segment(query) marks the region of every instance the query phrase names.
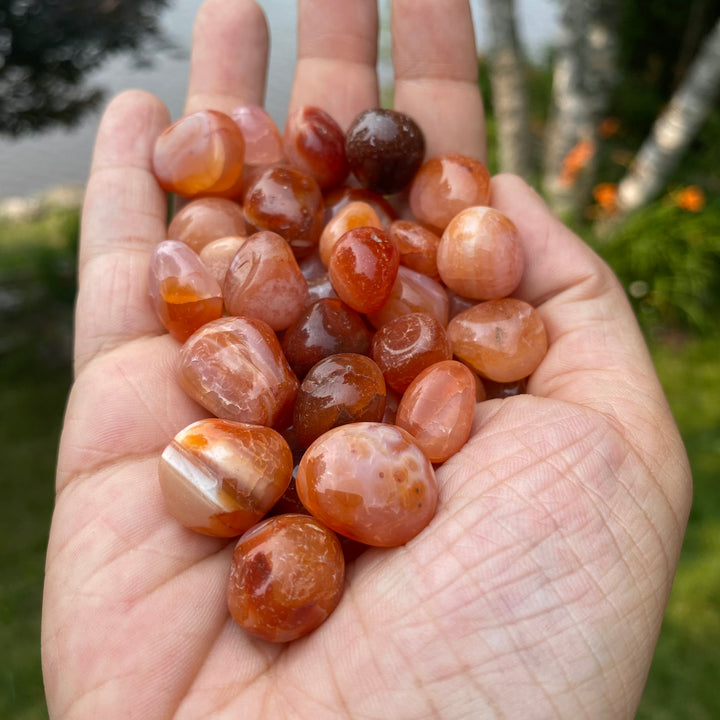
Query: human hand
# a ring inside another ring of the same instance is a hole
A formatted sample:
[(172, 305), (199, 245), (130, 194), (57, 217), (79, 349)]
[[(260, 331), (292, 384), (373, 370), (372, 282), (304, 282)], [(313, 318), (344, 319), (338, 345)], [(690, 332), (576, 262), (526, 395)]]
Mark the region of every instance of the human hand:
[[(441, 499), (436, 517), (422, 533), (402, 548), (367, 551), (348, 566), (345, 594), (334, 614), (310, 636), (289, 645), (272, 645), (248, 636), (228, 617), (224, 589), (234, 543), (189, 533), (166, 513), (157, 480), (158, 455), (175, 433), (204, 414), (179, 388), (175, 374), (179, 344), (163, 332), (146, 295), (150, 249), (166, 235), (166, 199), (149, 170), (153, 142), (170, 120), (157, 98), (132, 90), (110, 103), (99, 131), (83, 216), (75, 353), (76, 378), (69, 402), (58, 462), (57, 499), (48, 552), (42, 635), (45, 684), (51, 717), (56, 718), (380, 718), (632, 718), (639, 701), (675, 570), (690, 503), (690, 475), (685, 452), (623, 290), (606, 265), (554, 217), (527, 184), (514, 176), (493, 177), (491, 203), (517, 223), (527, 258), (525, 275), (515, 295), (537, 306), (547, 327), (550, 351), (529, 382), (528, 395), (478, 404), (472, 437), (462, 450), (437, 471)], [(466, 0), (394, 0), (395, 107), (414, 116), (426, 134), (429, 155), (452, 150), (483, 157), (484, 130), (469, 9)], [(375, 0), (300, 0), (299, 62), (290, 107), (319, 104), (345, 127), (360, 110), (377, 105)], [(250, 0), (206, 0), (196, 23), (187, 110), (230, 108), (263, 99), (268, 34), (262, 16)]]

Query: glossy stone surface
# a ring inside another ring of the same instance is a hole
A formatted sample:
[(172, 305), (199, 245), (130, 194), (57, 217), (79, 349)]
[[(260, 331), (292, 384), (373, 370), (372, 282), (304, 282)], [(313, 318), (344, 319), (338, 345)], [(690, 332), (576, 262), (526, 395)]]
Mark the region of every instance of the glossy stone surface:
[(346, 205), (331, 219), (326, 224), (321, 234), (318, 246), (319, 255), (323, 263), (327, 266), (334, 247), (338, 240), (349, 230), (360, 227), (372, 227), (382, 229), (382, 224), (377, 214), (372, 206), (365, 202), (357, 201)]
[(347, 132), (346, 139), (346, 151), (350, 169), (362, 186), (381, 194), (391, 194), (399, 192), (407, 186), (423, 162), (425, 151), (425, 141), (422, 131), (415, 121), (406, 114), (393, 110), (381, 108), (365, 110), (353, 121)]
[(490, 193), (490, 175), (485, 165), (476, 159), (457, 153), (447, 153), (430, 159), (423, 164), (413, 179), (410, 189), (409, 200), (411, 210), (415, 218), (421, 223), (441, 234), (453, 217), (468, 207), (488, 205)]
[(209, 323), (192, 335), (181, 348), (178, 372), (180, 385), (189, 396), (217, 417), (249, 423), (270, 426), (278, 426), (290, 418), (299, 383), (286, 361), (278, 340), (272, 329), (261, 320), (245, 317), (227, 317)]
[(485, 388), (487, 399), (503, 399), (527, 393), (527, 378), (523, 378), (519, 380), (505, 383), (497, 382), (486, 379), (482, 382)]
[(445, 360), (427, 367), (411, 382), (400, 401), (396, 418), (396, 424), (411, 434), (428, 459), (434, 463), (444, 462), (461, 449), (469, 438), (476, 400), (476, 385), (471, 371), (463, 364), (454, 360)]
[(513, 297), (483, 302), (459, 314), (448, 323), (447, 332), (454, 354), (482, 376), (498, 382), (507, 383), (516, 382), (530, 375), (541, 362), (547, 350), (547, 340), (545, 328), (539, 313), (529, 304)]
[(364, 355), (353, 353), (338, 353), (325, 358), (312, 367), (303, 380), (297, 396), (293, 418), (294, 431), (301, 444), (307, 447), (322, 434), (335, 427), (353, 422), (381, 422), (384, 412), (386, 387), (382, 372), (372, 359)]
[(284, 161), (284, 155), (282, 137), (272, 117), (260, 106), (252, 104), (246, 104), (236, 107), (231, 111), (230, 116), (241, 131), (245, 141), (245, 164), (251, 166), (258, 166), (274, 164)]
[(502, 298), (512, 293), (521, 281), (525, 263), (524, 253), (517, 228), (511, 220), (497, 210), (487, 207), (474, 207), (464, 210), (452, 219), (442, 236), (437, 253), (437, 263), (440, 276), (445, 284), (459, 295), (478, 300)]
[(384, 230), (370, 227), (358, 227), (348, 231), (334, 245), (328, 265), (328, 273), (332, 284), (339, 297), (354, 310), (363, 313), (375, 312), (383, 306), (391, 293), (399, 269), (399, 252)]
[(227, 272), (223, 288), (223, 295), (227, 312), (233, 315), (243, 315), (261, 319), (276, 331), (283, 330), (290, 326), (303, 311), (308, 293), (308, 284), (299, 267), (291, 248), (281, 236), (268, 230), (252, 234), (242, 245), (234, 257)]
[(164, 130), (155, 143), (152, 161), (153, 172), (160, 185), (164, 190), (186, 197), (193, 197), (206, 194), (232, 196), (240, 191), (244, 158), (244, 138), (232, 119), (223, 113), (212, 110), (203, 110), (181, 118)]
[(299, 318), (287, 329), (282, 338), (282, 346), (285, 356), (294, 372), (299, 378), (303, 378), (313, 365), (327, 357), (339, 353), (352, 353), (367, 354), (370, 347), (370, 332), (359, 314), (337, 298), (324, 298), (306, 306)]
[(269, 230), (282, 236), (290, 245), (298, 259), (312, 253), (317, 244), (323, 227), (323, 197), (317, 182), (309, 175), (296, 168), (286, 165), (276, 165), (261, 170), (247, 189), (243, 204), (245, 221), (257, 230)]
[(227, 601), (231, 617), (247, 632), (270, 642), (291, 642), (316, 629), (335, 609), (343, 593), (344, 579), (344, 559), (338, 538), (315, 518), (301, 514), (285, 514), (269, 518), (255, 526), (239, 539), (233, 554), (227, 588)]
[(292, 477), (293, 463), (292, 453), (283, 437), (271, 428), (210, 418), (192, 424), (177, 434), (161, 455), (159, 467), (159, 481), (168, 511), (182, 524), (192, 530), (217, 537), (233, 537), (241, 534), (258, 522), (273, 506), (285, 491)]
[(386, 547), (402, 545), (412, 539), (430, 522), (436, 510), (438, 495), (434, 471), (431, 464), (407, 432), (393, 425), (378, 423), (353, 423), (330, 430), (313, 443), (303, 457), (297, 471), (296, 486), (299, 497), (307, 509), (336, 532), (368, 545)]
[(439, 279), (437, 264), (437, 251), (441, 238), (433, 232), (414, 222), (406, 220), (398, 220), (391, 223), (387, 229), (390, 236), (400, 252), (400, 263), (411, 269), (435, 279)]
[(242, 206), (233, 200), (222, 198), (198, 198), (189, 202), (177, 212), (170, 223), (167, 233), (168, 238), (184, 242), (196, 252), (201, 252), (202, 248), (213, 240), (231, 236), (242, 237), (246, 236), (246, 228)]
[(386, 302), (380, 310), (368, 314), (368, 319), (375, 328), (379, 328), (396, 318), (402, 315), (415, 312), (423, 312), (432, 315), (443, 326), (447, 325), (448, 319), (448, 298), (444, 288), (440, 283), (427, 276), (400, 265), (398, 270), (397, 277)]
[(384, 325), (373, 336), (371, 347), (371, 356), (381, 370), (388, 385), (400, 393), (404, 392), (417, 375), (428, 366), (441, 361), (451, 359), (452, 351), (443, 326), (431, 315), (424, 313), (410, 313), (398, 317)]
[(195, 331), (208, 322), (221, 317), (223, 310), (223, 301), (220, 286), (207, 270), (197, 255), (184, 243), (172, 240), (166, 240), (157, 244), (152, 253), (150, 262), (149, 293), (155, 309), (163, 325), (174, 338), (183, 342)]
[(224, 284), (226, 275), (232, 261), (238, 251), (247, 238), (238, 236), (227, 236), (213, 240), (203, 247), (199, 254), (200, 259), (208, 271), (216, 280), (222, 289)]
[(305, 106), (294, 111), (288, 116), (283, 139), (285, 154), (289, 163), (298, 167), (315, 178), (321, 189), (328, 189), (340, 185), (345, 179), (349, 171), (345, 149), (345, 134), (336, 121), (326, 112), (319, 107)]
[(325, 224), (333, 217), (348, 203), (358, 201), (368, 203), (377, 214), (383, 227), (384, 227), (397, 218), (397, 213), (390, 203), (381, 195), (365, 188), (344, 186), (329, 190), (324, 193), (325, 214), (324, 219)]

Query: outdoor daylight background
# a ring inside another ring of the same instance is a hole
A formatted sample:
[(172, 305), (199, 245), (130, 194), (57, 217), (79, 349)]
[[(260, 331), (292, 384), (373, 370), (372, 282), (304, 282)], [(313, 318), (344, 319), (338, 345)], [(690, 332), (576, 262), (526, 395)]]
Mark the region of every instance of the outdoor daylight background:
[[(472, 0), (478, 44), (478, 74), (488, 114), (490, 169), (520, 172), (545, 196), (557, 213), (610, 262), (624, 284), (645, 333), (689, 453), (695, 482), (694, 503), (677, 576), (638, 717), (644, 720), (718, 720), (720, 712), (720, 408), (720, 0)], [(0, 0), (0, 440), (2, 500), (0, 504), (0, 646), (6, 654), (0, 670), (0, 718), (27, 720), (46, 718), (40, 663), (39, 633), (45, 549), (53, 503), (55, 459), (64, 406), (71, 380), (72, 318), (80, 202), (101, 110), (114, 93), (139, 86), (159, 95), (176, 119), (183, 109), (193, 17), (201, 0)], [(273, 48), (266, 105), (281, 128), (294, 68), (296, 4), (290, 0), (260, 0), (269, 18)], [(379, 68), (385, 98), (391, 97), (392, 71), (389, 58), (388, 0), (379, 1), (383, 14)]]

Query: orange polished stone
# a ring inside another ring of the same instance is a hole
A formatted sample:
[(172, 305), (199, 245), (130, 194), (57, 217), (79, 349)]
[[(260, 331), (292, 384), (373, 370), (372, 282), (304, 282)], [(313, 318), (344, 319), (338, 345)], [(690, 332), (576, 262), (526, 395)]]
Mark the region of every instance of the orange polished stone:
[(199, 254), (200, 259), (203, 263), (209, 272), (217, 281), (221, 288), (224, 284), (226, 275), (231, 263), (241, 246), (248, 238), (237, 236), (227, 236), (213, 240), (203, 247)]
[(306, 447), (325, 432), (335, 427), (354, 422), (380, 422), (384, 413), (386, 388), (382, 372), (371, 358), (357, 353), (338, 353), (325, 358), (312, 367), (301, 384), (295, 404), (293, 419), (294, 430), (300, 443)]
[(358, 312), (369, 313), (377, 311), (384, 305), (392, 290), (399, 269), (399, 252), (384, 230), (370, 227), (357, 227), (346, 232), (334, 245), (328, 265), (328, 273), (333, 287), (342, 301)]
[(179, 363), (179, 382), (184, 391), (194, 400), (218, 417), (249, 423), (270, 426), (278, 426), (290, 418), (299, 383), (286, 361), (278, 340), (272, 329), (261, 320), (245, 317), (225, 317), (207, 324), (191, 336), (181, 348)]
[(324, 220), (325, 224), (349, 203), (358, 201), (368, 203), (377, 214), (383, 227), (387, 227), (393, 220), (397, 219), (397, 213), (390, 203), (381, 195), (365, 188), (345, 186), (341, 186), (324, 192), (325, 215)]
[(443, 360), (451, 360), (452, 352), (444, 328), (433, 316), (425, 313), (409, 313), (398, 317), (384, 325), (373, 336), (371, 347), (371, 356), (381, 370), (388, 385), (398, 392), (404, 392), (417, 375), (428, 366)]
[(441, 234), (453, 217), (466, 208), (473, 206), (484, 206), (488, 204), (490, 191), (490, 175), (484, 164), (470, 157), (455, 153), (449, 153), (432, 158), (425, 162), (416, 174), (411, 185), (409, 196), (410, 207), (415, 219)]
[(435, 279), (439, 279), (437, 264), (437, 251), (441, 238), (433, 232), (414, 222), (406, 220), (398, 220), (391, 223), (388, 228), (388, 233), (400, 252), (400, 264)]
[(434, 463), (444, 462), (461, 449), (468, 439), (470, 434), (476, 400), (476, 384), (472, 373), (466, 366), (456, 360), (445, 360), (427, 367), (410, 383), (398, 406), (396, 424), (410, 433), (430, 461)]
[(343, 425), (326, 432), (309, 447), (299, 465), (296, 478), (296, 488), (301, 501), (312, 514), (338, 533), (372, 546), (389, 547), (401, 545), (409, 541), (428, 525), (436, 510), (438, 494), (434, 471), (430, 462), (407, 432), (393, 425), (363, 422)]
[(447, 332), (454, 354), (482, 376), (496, 382), (509, 383), (516, 382), (530, 375), (541, 362), (547, 351), (547, 339), (544, 324), (538, 312), (529, 304), (513, 297), (483, 302), (459, 314), (448, 323)]
[(150, 263), (149, 291), (156, 311), (163, 325), (174, 338), (183, 342), (195, 331), (207, 323), (222, 316), (223, 302), (220, 286), (207, 270), (197, 255), (186, 245), (180, 241), (167, 240), (159, 243), (153, 250)]
[(227, 312), (233, 315), (243, 315), (261, 319), (276, 331), (283, 330), (290, 326), (302, 313), (308, 293), (308, 284), (301, 272), (291, 248), (283, 238), (274, 232), (264, 231), (251, 235), (241, 246), (232, 261), (226, 275), (223, 287), (223, 295)]
[(245, 141), (245, 164), (251, 166), (260, 166), (273, 164), (285, 161), (281, 134), (271, 116), (260, 106), (252, 104), (247, 104), (236, 107), (231, 111), (230, 116), (239, 128)]
[(230, 193), (241, 184), (244, 158), (244, 140), (242, 134), (232, 119), (223, 113), (212, 110), (203, 110), (184, 117), (174, 123), (161, 133), (155, 144), (152, 161), (154, 173), (161, 187), (167, 191), (186, 197), (193, 197), (205, 194), (219, 194)]
[(216, 239), (232, 236), (242, 237), (246, 235), (246, 228), (242, 206), (235, 201), (223, 198), (198, 198), (191, 201), (177, 212), (168, 228), (167, 235), (169, 239), (182, 241), (199, 253), (205, 245)]
[(233, 537), (241, 534), (258, 522), (272, 508), (286, 489), (292, 477), (293, 459), (289, 446), (282, 436), (271, 428), (211, 418), (194, 423), (178, 433), (162, 454), (159, 467), (159, 481), (168, 511), (183, 525), (198, 532), (218, 537)]
[(481, 300), (501, 298), (511, 294), (519, 284), (524, 270), (524, 253), (517, 229), (513, 222), (497, 210), (487, 207), (474, 207), (464, 210), (452, 219), (442, 236), (437, 253), (437, 263), (440, 276), (446, 285), (461, 296)]
[(347, 204), (332, 218), (326, 224), (321, 234), (318, 246), (320, 258), (326, 267), (328, 265), (333, 248), (339, 239), (349, 230), (360, 227), (366, 227), (383, 228), (380, 219), (372, 206), (365, 202), (357, 201)]
[(291, 642), (316, 629), (335, 609), (342, 595), (344, 583), (344, 557), (338, 538), (315, 518), (301, 514), (286, 514), (272, 517), (255, 526), (239, 539), (233, 554), (227, 589), (228, 608), (232, 617), (246, 632), (272, 642)]

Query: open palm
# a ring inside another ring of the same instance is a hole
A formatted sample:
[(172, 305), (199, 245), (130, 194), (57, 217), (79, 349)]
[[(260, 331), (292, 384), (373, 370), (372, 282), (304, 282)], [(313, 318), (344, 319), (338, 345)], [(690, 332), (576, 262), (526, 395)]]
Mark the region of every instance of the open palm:
[[(148, 170), (154, 137), (168, 124), (167, 112), (155, 97), (133, 90), (111, 102), (100, 129), (84, 208), (76, 334), (76, 381), (71, 394), (59, 456), (57, 501), (48, 552), (43, 624), (43, 659), (48, 702), (52, 718), (393, 718), (630, 718), (639, 702), (677, 561), (690, 501), (690, 478), (685, 453), (623, 291), (607, 267), (547, 211), (543, 203), (518, 177), (494, 177), (491, 203), (516, 221), (525, 245), (528, 267), (516, 295), (538, 306), (548, 330), (550, 351), (530, 382), (529, 395), (479, 404), (472, 436), (465, 448), (437, 471), (441, 504), (431, 525), (403, 548), (368, 551), (348, 566), (345, 594), (335, 613), (309, 637), (287, 645), (274, 645), (246, 636), (227, 615), (225, 585), (233, 543), (193, 534), (178, 525), (165, 511), (157, 480), (158, 455), (176, 432), (205, 413), (182, 393), (175, 378), (179, 344), (163, 333), (146, 296), (151, 247), (165, 237), (166, 199)], [(426, 133), (429, 155), (448, 150), (483, 156), (484, 130), (470, 15), (466, 0), (394, 0), (392, 32), (396, 80), (394, 106), (414, 116)], [(300, 0), (299, 62), (290, 107), (319, 104), (345, 126), (361, 110), (378, 104), (375, 64), (377, 25), (376, 0)], [(206, 0), (196, 24), (187, 109), (226, 109), (263, 99), (267, 48), (265, 21), (252, 0)]]

